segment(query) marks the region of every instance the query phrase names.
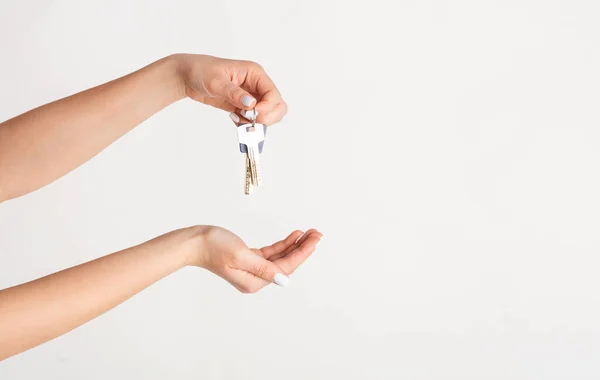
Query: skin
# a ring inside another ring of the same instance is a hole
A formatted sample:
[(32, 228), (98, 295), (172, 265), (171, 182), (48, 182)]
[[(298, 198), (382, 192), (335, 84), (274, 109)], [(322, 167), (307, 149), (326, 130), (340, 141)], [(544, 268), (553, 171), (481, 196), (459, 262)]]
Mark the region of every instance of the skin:
[[(259, 65), (253, 62), (222, 59), (210, 56), (177, 54), (160, 60), (140, 70), (113, 81), (37, 108), (0, 124), (0, 202), (23, 195), (54, 181), (93, 157), (110, 144), (146, 119), (167, 106), (186, 97), (230, 112), (253, 109), (254, 105), (259, 113), (258, 122), (270, 125), (280, 121), (287, 111), (287, 106), (273, 82)], [(250, 96), (259, 101), (246, 107), (242, 102), (243, 96)]]
[[(187, 97), (241, 116), (241, 111), (255, 108), (259, 113), (258, 122), (269, 125), (278, 122), (286, 113), (287, 107), (275, 85), (260, 66), (253, 62), (229, 60), (209, 56), (180, 54), (167, 57), (127, 76), (40, 107), (0, 124), (0, 202), (26, 194), (48, 184), (84, 163), (121, 136), (150, 116), (172, 103)], [(111, 309), (160, 279), (186, 266), (197, 266), (217, 274), (243, 293), (254, 293), (273, 282), (276, 274), (289, 275), (313, 253), (322, 236), (317, 230), (295, 231), (283, 240), (259, 249), (250, 249), (238, 236), (220, 227), (200, 225), (173, 231), (144, 243), (38, 279), (0, 291), (0, 360), (24, 351), (61, 335)], [(251, 96), (254, 101), (247, 106), (242, 103), (243, 96)]]

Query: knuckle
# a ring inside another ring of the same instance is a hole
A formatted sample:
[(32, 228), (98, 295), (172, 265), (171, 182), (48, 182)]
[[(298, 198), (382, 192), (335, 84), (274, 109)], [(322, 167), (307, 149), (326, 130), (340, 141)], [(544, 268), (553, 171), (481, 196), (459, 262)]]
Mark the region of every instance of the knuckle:
[(260, 265), (255, 269), (255, 273), (257, 277), (264, 278), (266, 277), (268, 270), (266, 266), (267, 265)]
[(219, 92), (220, 83), (219, 80), (215, 79), (212, 79), (207, 83), (206, 88), (207, 92), (211, 95)]
[(263, 67), (258, 63), (254, 61), (245, 61), (245, 64), (251, 69), (255, 71), (264, 71)]
[(234, 99), (241, 95), (242, 91), (239, 87), (235, 86), (231, 86), (228, 90), (228, 94), (229, 98)]
[(234, 267), (239, 267), (242, 262), (242, 258), (240, 253), (238, 252), (234, 252), (230, 255), (229, 260), (230, 264)]

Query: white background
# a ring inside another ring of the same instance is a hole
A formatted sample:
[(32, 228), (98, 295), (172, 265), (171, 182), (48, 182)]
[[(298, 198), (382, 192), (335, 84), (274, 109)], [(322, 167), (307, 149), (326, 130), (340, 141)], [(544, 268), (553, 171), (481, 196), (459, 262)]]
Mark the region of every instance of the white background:
[(298, 228), (318, 227), (326, 236), (316, 253), (292, 278), (286, 290), (271, 286), (255, 296), (240, 295), (222, 279), (196, 268), (187, 268), (166, 278), (119, 307), (64, 336), (0, 363), (0, 379), (587, 379), (600, 377), (599, 179), (600, 149), (600, 44), (599, 7), (595, 1), (116, 1), (2, 1), (0, 8), (0, 121), (42, 104), (121, 76), (173, 52), (188, 52), (254, 60), (262, 64), (277, 83), (291, 108), (286, 120), (270, 129), (263, 157), (265, 185), (250, 198), (243, 195), (243, 158), (237, 151), (236, 133), (226, 114), (186, 99), (153, 117), (77, 170), (35, 193), (0, 205), (0, 288), (11, 286), (131, 246), (173, 229), (194, 224), (217, 224), (233, 230), (253, 245), (264, 245)]

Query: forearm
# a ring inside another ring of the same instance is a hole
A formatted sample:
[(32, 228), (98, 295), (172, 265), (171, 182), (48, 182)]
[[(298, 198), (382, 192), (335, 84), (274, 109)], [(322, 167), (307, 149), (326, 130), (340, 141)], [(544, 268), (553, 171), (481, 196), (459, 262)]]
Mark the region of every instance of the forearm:
[(0, 291), (0, 360), (38, 345), (63, 334), (92, 319), (121, 303), (158, 280), (185, 266), (190, 251), (196, 248), (199, 237), (198, 228), (188, 228), (167, 234), (137, 246), (101, 258), (30, 282)]
[(127, 76), (40, 107), (0, 124), (0, 201), (20, 196), (43, 186), (62, 176), (91, 158), (131, 129), (158, 111), (185, 96), (185, 88), (178, 74), (178, 56), (171, 56), (156, 62)]

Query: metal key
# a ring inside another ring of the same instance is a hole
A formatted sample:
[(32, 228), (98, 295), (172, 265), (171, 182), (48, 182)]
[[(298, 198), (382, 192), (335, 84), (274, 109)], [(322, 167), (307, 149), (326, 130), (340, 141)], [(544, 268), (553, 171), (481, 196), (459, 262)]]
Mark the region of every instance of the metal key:
[[(250, 151), (247, 145), (243, 146), (240, 144), (241, 151), (245, 149), (246, 157), (246, 176), (245, 180), (246, 184), (245, 189), (245, 194), (250, 195), (253, 190), (255, 181), (254, 176), (253, 169), (250, 158)], [(244, 110), (240, 112), (242, 116), (252, 121), (256, 119), (255, 113), (255, 109), (253, 109), (248, 111)]]
[(245, 180), (245, 194), (248, 195), (252, 194), (254, 186), (252, 183), (252, 179), (250, 166), (250, 162), (248, 156), (246, 155)]
[(237, 126), (240, 149), (241, 152), (246, 154), (245, 191), (247, 195), (251, 194), (254, 186), (260, 186), (262, 183), (262, 176), (260, 166), (260, 154), (263, 148), (266, 131), (266, 125), (256, 123), (257, 112), (253, 110), (245, 112), (244, 116), (250, 119), (252, 123), (241, 123)]

